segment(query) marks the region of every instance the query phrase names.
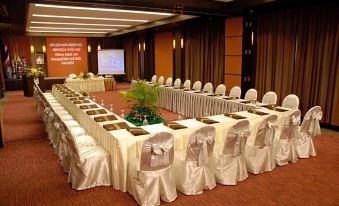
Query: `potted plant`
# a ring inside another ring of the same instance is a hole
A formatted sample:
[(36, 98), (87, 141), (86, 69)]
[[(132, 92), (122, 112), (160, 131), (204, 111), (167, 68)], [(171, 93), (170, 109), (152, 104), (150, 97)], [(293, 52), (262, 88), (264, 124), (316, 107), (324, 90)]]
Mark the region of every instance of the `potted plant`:
[(133, 88), (128, 91), (121, 92), (125, 99), (127, 99), (127, 104), (128, 102), (130, 109), (131, 107), (131, 111), (125, 118), (125, 119), (137, 126), (141, 126), (141, 125), (145, 124), (145, 118), (148, 124), (155, 124), (164, 122), (164, 118), (161, 118), (160, 113), (156, 105), (158, 101), (159, 93), (160, 89), (159, 85), (149, 85), (144, 81), (137, 81), (133, 86)]

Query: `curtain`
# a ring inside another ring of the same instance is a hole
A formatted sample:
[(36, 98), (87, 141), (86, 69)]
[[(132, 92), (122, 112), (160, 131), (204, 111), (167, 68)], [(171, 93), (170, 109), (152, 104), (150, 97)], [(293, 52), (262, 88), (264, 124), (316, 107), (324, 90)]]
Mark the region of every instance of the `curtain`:
[(271, 90), (277, 93), (279, 103), (287, 95), (292, 93), (297, 95), (300, 99), (300, 109), (304, 115), (307, 110), (316, 105), (321, 106), (324, 112), (323, 123), (330, 123), (333, 109), (337, 103), (334, 100), (334, 94), (339, 88), (335, 88), (336, 78), (339, 62), (339, 20), (337, 12), (338, 7), (328, 4), (286, 10), (258, 15), (257, 53), (256, 64), (256, 87), (258, 91), (258, 96), (263, 96), (264, 93)]
[(185, 79), (189, 79), (193, 82), (198, 80), (204, 83), (210, 82), (214, 84), (215, 86), (223, 82), (224, 72), (224, 22), (224, 18), (220, 18), (206, 19), (201, 18), (196, 20), (192, 21), (185, 25), (185, 69), (184, 67), (185, 75)]
[(30, 43), (29, 37), (23, 36), (4, 36), (3, 35), (2, 40), (5, 46), (6, 44), (9, 52), (10, 58), (14, 57), (17, 60), (22, 58), (20, 57), (24, 57), (26, 60), (28, 65), (32, 66), (31, 62)]
[(138, 42), (137, 38), (134, 37), (134, 35), (132, 35), (125, 37), (123, 40), (123, 47), (125, 50), (125, 57), (126, 76), (126, 80), (131, 81), (132, 79), (136, 79), (140, 78), (139, 74), (138, 65)]

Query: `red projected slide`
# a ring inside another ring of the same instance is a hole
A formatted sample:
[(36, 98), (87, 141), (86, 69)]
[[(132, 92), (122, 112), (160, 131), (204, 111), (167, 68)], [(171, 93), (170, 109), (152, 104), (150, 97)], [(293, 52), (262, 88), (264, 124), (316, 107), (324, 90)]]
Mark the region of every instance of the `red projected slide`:
[(47, 56), (48, 76), (53, 77), (63, 77), (67, 76), (71, 73), (79, 74), (81, 72), (88, 72), (87, 53), (87, 38), (52, 38), (46, 37), (47, 52)]

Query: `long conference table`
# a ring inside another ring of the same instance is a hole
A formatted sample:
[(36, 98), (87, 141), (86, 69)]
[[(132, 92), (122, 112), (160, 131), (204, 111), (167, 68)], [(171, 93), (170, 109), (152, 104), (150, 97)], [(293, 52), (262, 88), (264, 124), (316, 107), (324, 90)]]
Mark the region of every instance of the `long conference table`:
[(72, 89), (76, 91), (83, 91), (88, 93), (93, 92), (98, 92), (110, 90), (115, 90), (115, 83), (116, 83), (114, 78), (94, 77), (95, 78), (85, 79), (87, 80), (77, 78), (75, 79), (70, 78), (66, 78), (66, 85), (70, 87)]
[[(90, 103), (84, 104), (76, 104), (70, 99), (73, 97), (68, 97), (60, 91), (54, 85), (51, 92), (55, 97), (65, 108), (79, 123), (87, 132), (90, 135), (96, 138), (98, 145), (102, 147), (111, 154), (112, 183), (114, 189), (127, 192), (127, 183), (128, 162), (131, 160), (140, 156), (143, 142), (155, 133), (162, 132), (169, 132), (174, 135), (175, 151), (180, 151), (185, 151), (190, 134), (197, 129), (208, 124), (202, 122), (195, 119), (188, 119), (173, 121), (187, 128), (175, 130), (162, 124), (149, 125), (138, 127), (147, 132), (149, 134), (139, 135), (134, 135), (127, 129), (120, 128), (122, 123), (130, 127), (135, 127), (134, 125), (122, 118), (106, 109), (100, 105), (90, 100)], [(217, 122), (210, 125), (216, 128), (216, 144), (222, 144), (229, 129), (233, 125), (239, 120), (228, 117), (223, 114), (218, 114), (206, 117)], [(245, 111), (241, 111), (234, 113), (245, 117), (250, 123), (250, 131), (256, 131), (259, 123), (268, 115), (263, 116)], [(272, 110), (262, 107), (256, 107), (256, 110), (271, 114), (276, 114), (278, 117), (278, 127), (282, 126), (285, 118), (293, 111), (287, 108), (280, 108), (286, 110), (283, 112)], [(109, 115), (113, 115), (116, 119), (102, 122), (96, 122), (97, 117), (103, 117)], [(255, 132), (251, 132), (251, 134), (247, 141), (247, 144), (254, 144)], [(107, 113), (91, 115), (87, 114), (88, 110), (94, 112), (99, 110), (103, 110)], [(104, 128), (108, 125), (113, 125), (116, 129), (108, 131)], [(96, 109), (90, 108), (86, 108), (86, 105), (96, 105)], [(216, 150), (223, 147), (215, 147)], [(181, 155), (186, 153), (180, 152)]]

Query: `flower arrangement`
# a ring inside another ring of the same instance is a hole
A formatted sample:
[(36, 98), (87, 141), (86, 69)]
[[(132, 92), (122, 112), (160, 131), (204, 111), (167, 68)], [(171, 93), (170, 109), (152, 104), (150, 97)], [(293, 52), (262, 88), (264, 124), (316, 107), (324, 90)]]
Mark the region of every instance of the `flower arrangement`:
[(79, 79), (84, 79), (85, 80), (90, 78), (90, 76), (89, 75), (84, 73), (85, 72), (80, 72), (78, 76)]
[(134, 100), (135, 103), (130, 105), (131, 111), (126, 117), (126, 121), (127, 120), (137, 126), (141, 126), (143, 124), (143, 120), (146, 118), (149, 124), (155, 124), (164, 122), (164, 118), (161, 118), (160, 113), (156, 105), (158, 101), (159, 92), (161, 88), (160, 88), (158, 84), (154, 85), (149, 85), (144, 81), (138, 81), (131, 90), (127, 91), (121, 92), (125, 99), (126, 98), (128, 103), (130, 103)]
[(26, 76), (29, 77), (37, 78), (41, 76), (44, 76), (44, 72), (40, 69), (42, 68), (37, 68), (33, 67), (26, 70)]

